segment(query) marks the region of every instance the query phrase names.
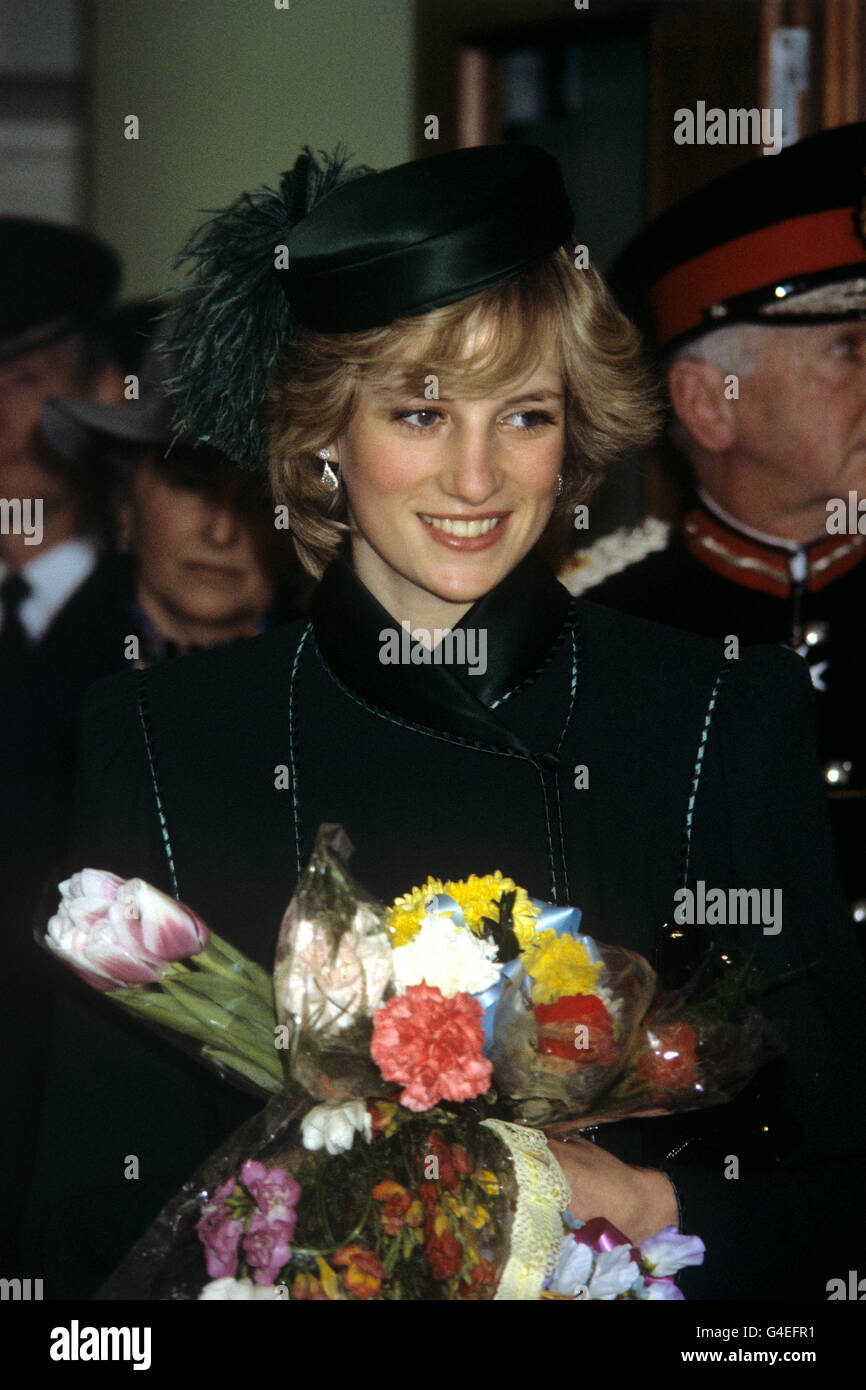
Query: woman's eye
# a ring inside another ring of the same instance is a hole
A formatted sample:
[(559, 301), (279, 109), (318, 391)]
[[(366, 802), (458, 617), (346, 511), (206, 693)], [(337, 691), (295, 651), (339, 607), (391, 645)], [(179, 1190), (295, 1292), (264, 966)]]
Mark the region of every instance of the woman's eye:
[(546, 412), (538, 410), (521, 410), (507, 417), (509, 421), (517, 423), (518, 427), (525, 430), (536, 430), (555, 423), (554, 417)]
[(426, 432), (441, 418), (440, 413), (436, 411), (419, 409), (411, 412), (400, 412), (394, 417), (400, 422), (404, 424), (409, 428), (421, 432)]
[(198, 492), (203, 491), (207, 485), (208, 480), (201, 474), (196, 472), (180, 472), (176, 478), (176, 486), (184, 490)]

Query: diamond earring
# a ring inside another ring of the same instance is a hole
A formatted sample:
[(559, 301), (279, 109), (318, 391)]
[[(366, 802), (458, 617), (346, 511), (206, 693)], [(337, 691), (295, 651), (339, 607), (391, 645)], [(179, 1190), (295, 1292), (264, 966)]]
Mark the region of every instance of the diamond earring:
[(561, 474), (557, 476), (556, 489), (556, 497), (559, 498), (562, 496), (564, 489), (564, 480)]
[(324, 486), (329, 492), (334, 493), (339, 489), (339, 478), (330, 464), (330, 451), (327, 449), (321, 449), (318, 456), (325, 461), (321, 477), (321, 481)]

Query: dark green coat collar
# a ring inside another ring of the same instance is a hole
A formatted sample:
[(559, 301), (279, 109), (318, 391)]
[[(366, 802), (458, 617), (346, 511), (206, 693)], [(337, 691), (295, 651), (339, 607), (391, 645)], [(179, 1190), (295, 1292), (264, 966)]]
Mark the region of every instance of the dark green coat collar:
[(390, 664), (380, 660), (385, 630), (400, 631), (399, 624), (358, 579), (348, 562), (341, 558), (328, 568), (314, 596), (311, 617), (320, 654), (337, 678), (364, 701), (412, 724), (528, 756), (529, 747), (494, 715), (495, 706), (518, 687), (532, 681), (550, 661), (567, 636), (574, 616), (569, 594), (540, 560), (530, 554), (496, 587), (476, 602), (455, 627), (486, 634), (486, 670), (475, 674), (467, 665), (418, 662)]

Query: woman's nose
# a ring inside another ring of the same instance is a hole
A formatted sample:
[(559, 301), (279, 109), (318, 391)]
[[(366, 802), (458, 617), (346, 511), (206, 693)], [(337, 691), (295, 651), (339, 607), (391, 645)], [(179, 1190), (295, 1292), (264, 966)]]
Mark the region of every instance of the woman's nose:
[(458, 429), (447, 443), (448, 456), (440, 475), (440, 482), (445, 492), (475, 505), (481, 505), (499, 489), (501, 479), (496, 457), (497, 441), (491, 437), (486, 427)]
[(229, 546), (235, 543), (240, 533), (241, 520), (232, 506), (209, 502), (203, 522), (203, 529), (209, 541), (213, 544), (221, 546)]

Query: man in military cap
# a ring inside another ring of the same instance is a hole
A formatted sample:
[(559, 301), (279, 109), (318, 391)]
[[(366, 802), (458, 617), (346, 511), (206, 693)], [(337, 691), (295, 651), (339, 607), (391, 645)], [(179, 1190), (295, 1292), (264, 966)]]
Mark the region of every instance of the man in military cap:
[(731, 638), (730, 656), (745, 642), (788, 644), (808, 662), (817, 698), (818, 738), (845, 884), (855, 922), (866, 923), (866, 521), (857, 500), (866, 496), (866, 268), (864, 182), (866, 123), (818, 133), (768, 159), (756, 159), (696, 193), (657, 219), (626, 248), (610, 273), (615, 289), (663, 357), (674, 416), (674, 438), (689, 458), (693, 480), (682, 521), (672, 530), (655, 521), (617, 538), (608, 537), (563, 577), (570, 588), (602, 603), (695, 632)]

